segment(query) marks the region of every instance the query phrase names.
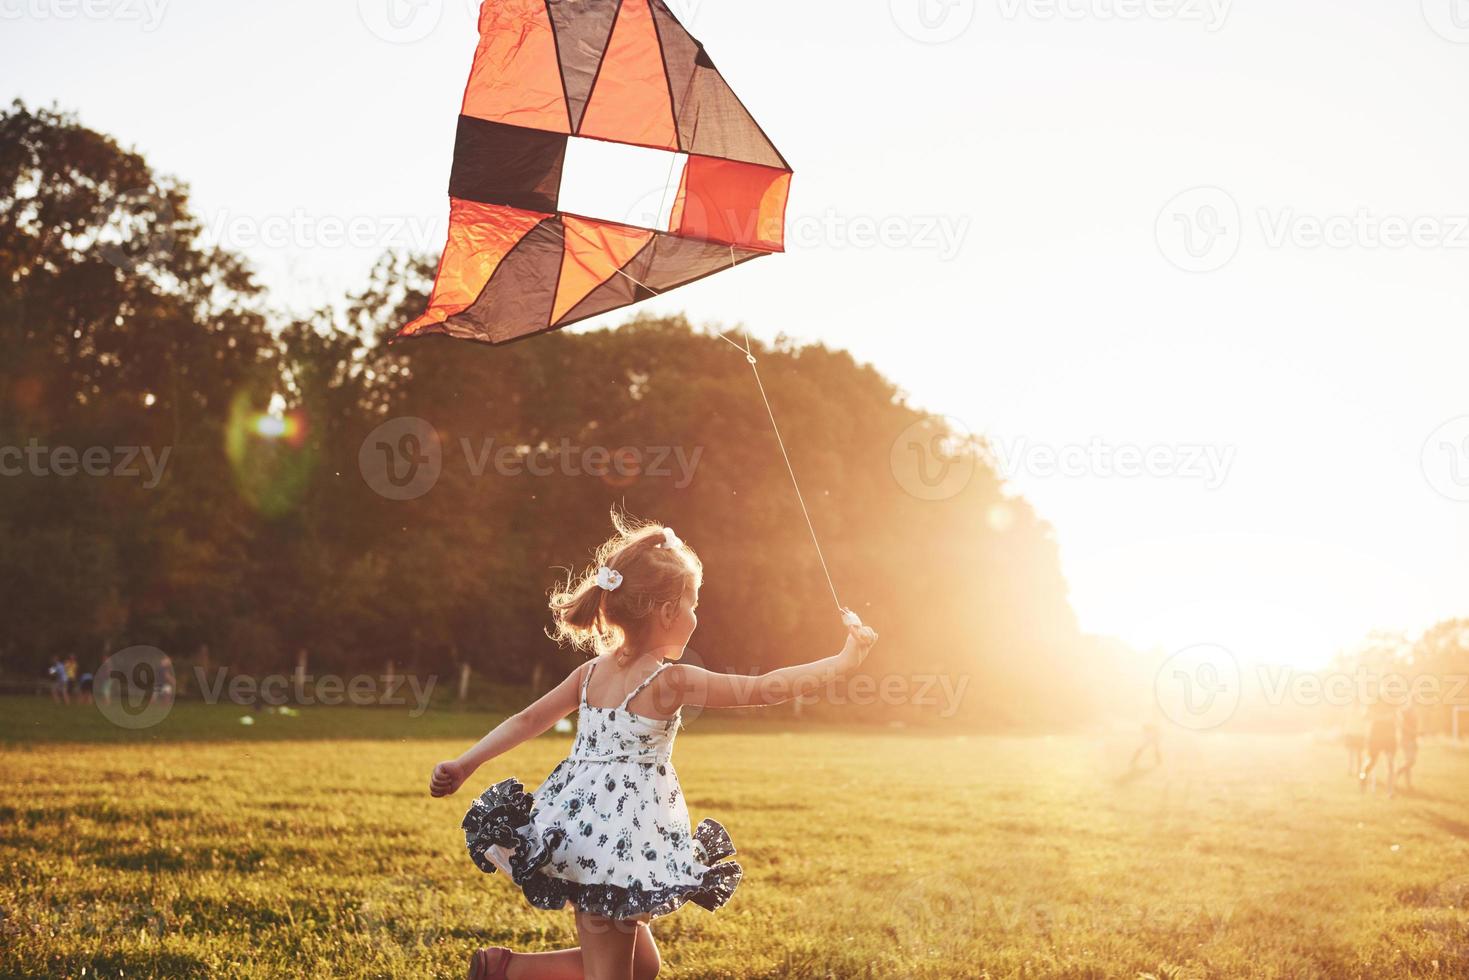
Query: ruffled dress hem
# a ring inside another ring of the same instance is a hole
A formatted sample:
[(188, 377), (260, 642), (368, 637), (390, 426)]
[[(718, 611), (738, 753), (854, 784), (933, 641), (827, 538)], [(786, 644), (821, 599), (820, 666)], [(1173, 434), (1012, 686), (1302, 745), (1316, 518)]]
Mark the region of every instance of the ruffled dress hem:
[(712, 819), (703, 819), (691, 835), (696, 858), (705, 867), (698, 882), (655, 889), (580, 882), (552, 875), (543, 870), (565, 837), (565, 831), (554, 828), (536, 834), (532, 817), (534, 799), (517, 779), (507, 779), (487, 789), (473, 804), (462, 823), (471, 860), (485, 873), (508, 872), (532, 906), (546, 910), (558, 910), (570, 906), (587, 913), (615, 919), (653, 918), (669, 914), (690, 901), (712, 912), (726, 904), (744, 876), (740, 863), (723, 860), (737, 853), (726, 828)]

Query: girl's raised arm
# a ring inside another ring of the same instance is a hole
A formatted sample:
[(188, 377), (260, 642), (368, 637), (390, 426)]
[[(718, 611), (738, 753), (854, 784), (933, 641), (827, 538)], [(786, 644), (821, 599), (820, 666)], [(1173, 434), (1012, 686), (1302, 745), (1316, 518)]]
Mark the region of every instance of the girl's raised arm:
[(452, 794), (484, 763), (547, 731), (559, 720), (572, 712), (579, 706), (581, 681), (589, 664), (582, 664), (552, 690), (530, 705), (505, 720), (457, 759), (439, 763), (433, 771), (430, 783), (431, 795), (440, 797)]
[(717, 708), (773, 705), (816, 692), (829, 680), (859, 666), (878, 639), (878, 634), (868, 626), (848, 627), (848, 637), (843, 649), (835, 655), (805, 664), (782, 668), (759, 675), (720, 674), (691, 665), (679, 664), (666, 671), (661, 693), (672, 700), (672, 706), (691, 705)]

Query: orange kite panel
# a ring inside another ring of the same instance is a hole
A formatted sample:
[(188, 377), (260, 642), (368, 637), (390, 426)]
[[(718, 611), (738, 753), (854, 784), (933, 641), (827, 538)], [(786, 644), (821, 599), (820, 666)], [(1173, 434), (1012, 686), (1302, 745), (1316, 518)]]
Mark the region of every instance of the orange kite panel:
[(657, 31), (647, 0), (624, 0), (580, 128), (576, 135), (663, 149), (677, 149), (677, 137), (667, 75)]
[(564, 216), (565, 250), (556, 300), (550, 322), (555, 323), (596, 288), (618, 273), (653, 237), (653, 231), (620, 225)]
[(712, 157), (690, 155), (682, 177), (671, 220), (671, 231), (677, 235), (770, 251), (784, 251), (785, 214), (792, 175), (790, 171)]
[(451, 199), (450, 230), (427, 311), (400, 331), (400, 336), (413, 336), (467, 308), (475, 301), (506, 254), (547, 215), (505, 207)]
[(496, 0), (482, 5), (480, 27), (481, 37), (466, 90), (462, 113), (479, 119), (559, 133), (570, 133), (569, 116), (564, 94), (555, 35), (544, 0)]

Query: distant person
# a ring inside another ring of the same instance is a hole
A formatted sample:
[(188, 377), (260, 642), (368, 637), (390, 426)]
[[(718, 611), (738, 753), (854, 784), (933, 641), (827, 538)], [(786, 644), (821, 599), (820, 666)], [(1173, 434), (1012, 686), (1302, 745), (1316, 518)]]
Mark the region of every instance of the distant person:
[(1142, 724), (1142, 742), (1136, 750), (1130, 762), (1129, 770), (1137, 770), (1140, 758), (1151, 748), (1155, 767), (1161, 766), (1160, 726), (1153, 720)]
[(703, 572), (698, 556), (667, 527), (637, 523), (613, 513), (617, 533), (596, 550), (598, 565), (557, 591), (551, 599), (556, 638), (594, 656), (544, 696), (505, 721), (459, 757), (435, 766), (429, 788), (435, 798), (453, 794), (479, 767), (548, 730), (573, 710), (579, 717), (572, 753), (548, 775), (533, 798), (516, 779), (505, 779), (480, 794), (464, 820), (470, 857), (483, 872), (506, 871), (531, 905), (546, 910), (574, 909), (580, 949), (518, 954), (502, 946), (477, 950), (470, 960), (469, 980), (504, 980), (508, 977), (596, 977), (600, 980), (643, 980), (659, 973), (660, 957), (648, 921), (693, 902), (713, 912), (729, 901), (742, 876), (728, 832), (709, 818), (694, 828), (670, 758), (683, 706), (735, 707), (777, 704), (810, 692), (859, 667), (878, 637), (870, 628), (848, 622), (845, 647), (830, 657), (756, 676), (717, 674), (680, 661), (698, 621), (695, 614)]
[(64, 663), (67, 672), (68, 686), (68, 694), (78, 694), (79, 670), (78, 661), (74, 655), (69, 655), (66, 659)]
[(1410, 704), (1403, 709), (1399, 726), (1399, 745), (1403, 754), (1403, 761), (1400, 771), (1405, 789), (1412, 790), (1412, 773), (1418, 757), (1418, 746), (1419, 724), (1415, 708)]
[(154, 700), (160, 700), (171, 704), (176, 691), (176, 674), (172, 660), (167, 654), (163, 654), (160, 659), (155, 677), (155, 683), (153, 695)]
[(1379, 758), (1385, 756), (1387, 761), (1389, 797), (1394, 794), (1395, 759), (1397, 748), (1397, 715), (1390, 705), (1379, 704), (1374, 707), (1369, 717), (1367, 736), (1366, 762), (1358, 777), (1360, 787), (1364, 793), (1370, 776), (1374, 794), (1376, 790), (1376, 777), (1375, 768)]
[(94, 674), (90, 672), (85, 672), (78, 678), (78, 689), (79, 703), (88, 705), (93, 702)]
[(53, 657), (47, 674), (51, 680), (51, 693), (54, 703), (61, 703), (70, 704), (69, 679), (64, 662), (57, 657)]

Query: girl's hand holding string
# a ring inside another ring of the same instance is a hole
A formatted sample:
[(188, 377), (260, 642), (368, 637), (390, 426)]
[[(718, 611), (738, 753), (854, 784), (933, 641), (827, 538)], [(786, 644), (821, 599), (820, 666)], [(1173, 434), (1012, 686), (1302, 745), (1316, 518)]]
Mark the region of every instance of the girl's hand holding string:
[(466, 767), (456, 759), (437, 764), (432, 773), (430, 783), (430, 791), (432, 796), (441, 797), (454, 794), (466, 780), (470, 774)]
[(847, 627), (848, 635), (846, 643), (840, 654), (842, 670), (849, 670), (861, 665), (879, 638), (878, 633), (870, 627), (863, 625)]

